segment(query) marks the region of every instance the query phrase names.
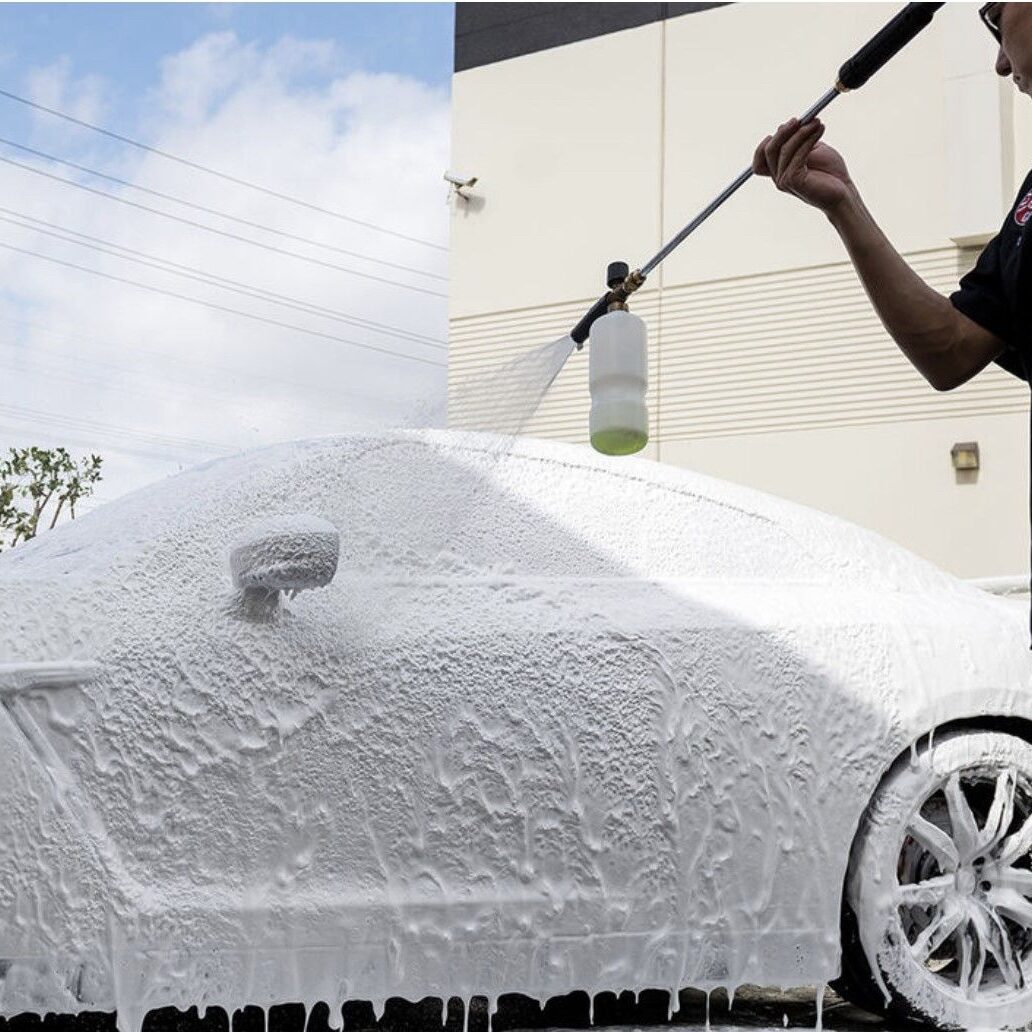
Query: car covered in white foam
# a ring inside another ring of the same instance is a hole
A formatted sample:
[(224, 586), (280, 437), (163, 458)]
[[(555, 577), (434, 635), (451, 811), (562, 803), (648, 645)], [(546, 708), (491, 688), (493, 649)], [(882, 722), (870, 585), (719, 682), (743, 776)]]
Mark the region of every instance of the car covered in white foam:
[(484, 994), (544, 997), (578, 990), (837, 984), (856, 999), (943, 1026), (1017, 1024), (1032, 1018), (1032, 699), (1026, 615), (860, 527), (757, 492), (648, 461), (604, 459), (576, 446), (435, 431), (364, 434), (273, 447), (201, 466), (105, 506), (0, 557), (0, 1014), (117, 1008), (122, 1028), (136, 1028), (149, 1008)]

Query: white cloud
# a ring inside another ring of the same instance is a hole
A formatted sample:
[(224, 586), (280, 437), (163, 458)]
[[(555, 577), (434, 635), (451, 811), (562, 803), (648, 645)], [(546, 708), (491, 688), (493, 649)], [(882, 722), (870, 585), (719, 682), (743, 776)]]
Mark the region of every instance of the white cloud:
[[(50, 443), (100, 451), (107, 459), (102, 498), (211, 454), (202, 441), (227, 449), (400, 421), (443, 394), (446, 371), (201, 307), (0, 248), (0, 443)], [(216, 32), (163, 61), (159, 86), (142, 103), (146, 115), (130, 134), (174, 153), (330, 209), (425, 240), (446, 241), (447, 216), (441, 175), (449, 156), (447, 94), (407, 77), (339, 71), (333, 44), (285, 38), (267, 48), (242, 42), (232, 32)], [(280, 255), (139, 211), (7, 166), (0, 166), (0, 205), (104, 240), (341, 312), (446, 340), (446, 301)], [(75, 131), (63, 135), (60, 123), (47, 125), (47, 142), (64, 139), (61, 155), (136, 183), (297, 235), (444, 276), (447, 255), (237, 186), (167, 160)], [(230, 293), (0, 222), (0, 241), (85, 267), (347, 339), (444, 363), (446, 351)], [(269, 235), (118, 187), (117, 195), (334, 264), (445, 293), (447, 283)], [(32, 73), (26, 86), (34, 99), (91, 120), (100, 117), (104, 83), (84, 87), (66, 61)], [(101, 187), (91, 178), (18, 155), (51, 172)]]
[[(29, 99), (45, 106), (64, 111), (82, 120), (91, 121), (98, 119), (104, 110), (105, 84), (99, 76), (91, 75), (73, 78), (71, 61), (66, 55), (49, 65), (32, 70), (27, 76), (25, 84)], [(37, 122), (46, 119), (46, 115), (38, 115)]]

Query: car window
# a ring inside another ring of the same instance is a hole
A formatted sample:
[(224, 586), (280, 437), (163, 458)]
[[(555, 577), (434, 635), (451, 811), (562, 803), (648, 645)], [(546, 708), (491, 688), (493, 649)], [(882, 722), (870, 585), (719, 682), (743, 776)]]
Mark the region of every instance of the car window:
[(372, 559), (389, 565), (454, 573), (498, 571), (525, 574), (597, 577), (638, 576), (653, 578), (736, 578), (826, 581), (820, 564), (790, 534), (769, 518), (691, 491), (657, 484), (646, 478), (611, 473), (553, 459), (458, 449), (432, 450), (420, 442), (396, 442), (388, 448), (371, 450), (355, 462), (348, 476), (351, 514), (343, 525), (351, 528), (351, 547), (345, 562), (365, 566)]

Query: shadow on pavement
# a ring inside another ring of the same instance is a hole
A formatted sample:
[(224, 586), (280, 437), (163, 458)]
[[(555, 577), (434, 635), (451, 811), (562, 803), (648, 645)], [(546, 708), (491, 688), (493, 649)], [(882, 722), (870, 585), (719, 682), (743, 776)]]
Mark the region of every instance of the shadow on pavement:
[[(378, 1022), (370, 1002), (353, 1000), (344, 1005), (340, 1018), (331, 1024), (329, 1007), (323, 1002), (307, 1011), (301, 1003), (273, 1006), (266, 1011), (252, 1005), (234, 1013), (231, 1022), (223, 1008), (210, 1008), (202, 1018), (195, 1007), (183, 1012), (172, 1007), (151, 1011), (144, 1022), (144, 1032), (330, 1032), (332, 1027), (348, 1032), (515, 1032), (522, 1029), (587, 1029), (593, 1027), (618, 1028), (669, 1025), (706, 1028), (707, 1022), (706, 994), (690, 988), (679, 993), (679, 1005), (668, 1022), (668, 992), (648, 989), (636, 995), (630, 992), (597, 994), (592, 1015), (587, 994), (579, 991), (547, 1000), (544, 1004), (516, 993), (500, 996), (496, 1014), (489, 1022), (486, 997), (473, 996), (467, 1021), (462, 1000), (452, 997), (445, 1006), (438, 997), (415, 1002), (392, 997)], [(814, 989), (775, 990), (745, 987), (736, 991), (731, 1008), (723, 989), (712, 992), (709, 1003), (709, 1024), (716, 1028), (816, 1028), (818, 1015)], [(0, 1032), (116, 1032), (115, 1013), (90, 1012), (77, 1015), (24, 1015), (0, 1022)], [(880, 1016), (857, 1009), (827, 989), (822, 1016), (824, 1030), (891, 1028)]]

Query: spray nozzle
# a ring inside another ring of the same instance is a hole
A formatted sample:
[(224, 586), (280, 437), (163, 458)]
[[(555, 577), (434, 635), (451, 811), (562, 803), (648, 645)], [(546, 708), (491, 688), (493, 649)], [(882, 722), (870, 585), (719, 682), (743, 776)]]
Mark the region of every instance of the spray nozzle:
[(638, 271), (631, 273), (629, 266), (626, 262), (612, 262), (607, 269), (607, 286), (611, 289), (608, 298), (607, 311), (623, 310), (627, 309), (626, 301), (630, 294), (640, 286), (644, 279)]
[(618, 262), (608, 264), (606, 281), (610, 291), (610, 299), (607, 306), (607, 311), (627, 310), (626, 295), (622, 289), (625, 281), (630, 272), (629, 265), (625, 262)]
[(607, 268), (607, 285), (610, 289), (611, 301), (624, 303), (629, 296), (643, 285), (646, 277), (638, 270), (631, 271), (627, 262), (611, 262)]
[(644, 284), (646, 277), (640, 270), (630, 271), (627, 262), (613, 262), (608, 265), (606, 279), (608, 290), (588, 311), (569, 334), (580, 350), (589, 336), (592, 325), (607, 312), (617, 310), (626, 310), (627, 298)]
[(608, 267), (611, 275), (615, 269), (618, 275), (610, 277), (608, 283), (610, 290), (610, 299), (609, 311), (627, 308), (626, 302), (629, 296), (643, 285), (645, 281), (645, 277), (640, 270), (629, 271), (627, 263), (613, 263)]

